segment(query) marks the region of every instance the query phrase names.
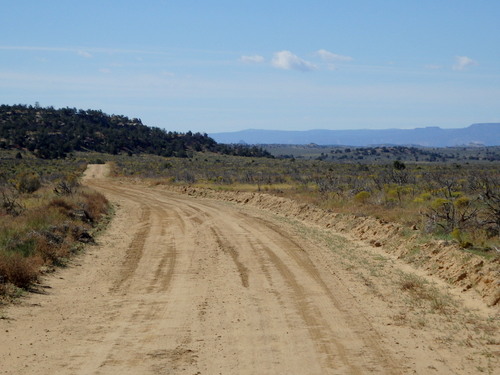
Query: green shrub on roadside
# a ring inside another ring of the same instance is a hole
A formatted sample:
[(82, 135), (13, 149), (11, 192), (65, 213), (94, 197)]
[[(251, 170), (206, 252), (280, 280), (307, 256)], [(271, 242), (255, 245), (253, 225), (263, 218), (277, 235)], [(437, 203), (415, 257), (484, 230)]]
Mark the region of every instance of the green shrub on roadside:
[(355, 195), (354, 200), (358, 203), (365, 204), (370, 199), (371, 195), (369, 192), (365, 191), (361, 191)]
[(474, 245), (467, 238), (468, 236), (459, 229), (455, 228), (451, 233), (451, 236), (462, 248), (467, 249), (472, 247)]

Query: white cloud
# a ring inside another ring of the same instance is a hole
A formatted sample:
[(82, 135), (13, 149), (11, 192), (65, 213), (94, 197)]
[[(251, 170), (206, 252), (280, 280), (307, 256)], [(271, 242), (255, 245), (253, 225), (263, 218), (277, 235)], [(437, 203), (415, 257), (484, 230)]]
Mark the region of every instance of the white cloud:
[(253, 55), (251, 56), (241, 56), (240, 61), (244, 62), (245, 63), (261, 63), (265, 61), (264, 57), (259, 55)]
[(346, 56), (333, 53), (323, 49), (321, 49), (316, 52), (316, 54), (324, 60), (329, 62), (336, 61), (346, 62), (351, 61), (354, 59), (350, 56)]
[(77, 53), (80, 56), (85, 58), (89, 58), (94, 57), (89, 52), (82, 50), (78, 50)]
[(316, 65), (310, 62), (304, 60), (295, 55), (289, 51), (283, 50), (285, 51), (276, 52), (272, 60), (272, 65), (277, 68), (281, 69), (290, 70), (309, 71), (317, 69)]
[(466, 56), (456, 56), (455, 61), (455, 63), (452, 68), (457, 71), (461, 71), (471, 66), (478, 65), (478, 63), (474, 60)]

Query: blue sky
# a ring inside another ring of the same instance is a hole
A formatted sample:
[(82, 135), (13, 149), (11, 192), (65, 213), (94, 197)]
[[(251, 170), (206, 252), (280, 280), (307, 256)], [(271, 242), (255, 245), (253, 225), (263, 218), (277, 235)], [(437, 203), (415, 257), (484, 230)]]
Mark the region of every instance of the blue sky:
[(464, 127), (476, 122), (500, 122), (500, 0), (332, 0), (326, 1), (238, 0), (145, 0), (141, 1), (117, 0), (5, 0), (0, 15), (0, 103), (33, 105), (101, 109), (105, 112), (141, 118), (144, 124), (179, 131), (221, 132), (252, 128), (281, 130), (407, 128), (431, 126)]

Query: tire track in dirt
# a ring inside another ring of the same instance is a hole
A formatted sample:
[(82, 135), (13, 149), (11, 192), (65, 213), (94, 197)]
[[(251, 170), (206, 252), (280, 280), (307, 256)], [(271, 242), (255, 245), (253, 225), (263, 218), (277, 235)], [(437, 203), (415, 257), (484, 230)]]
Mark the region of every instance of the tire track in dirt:
[(185, 224), (180, 215), (176, 212), (163, 209), (157, 206), (153, 210), (158, 218), (160, 229), (159, 236), (156, 236), (153, 245), (162, 250), (157, 252), (160, 259), (154, 272), (154, 276), (150, 281), (149, 287), (146, 290), (147, 293), (160, 292), (167, 292), (170, 286), (175, 270), (177, 259), (177, 249), (175, 237), (172, 228), (177, 226), (176, 231), (182, 235), (185, 230)]
[[(95, 363), (94, 367), (84, 366), (82, 373), (100, 373), (100, 369), (115, 369), (121, 373), (127, 373), (127, 367), (137, 368), (147, 355), (151, 362), (170, 356), (180, 359), (181, 349), (168, 351), (148, 349), (154, 340), (156, 328), (154, 323), (162, 320), (168, 310), (167, 296), (174, 274), (177, 255), (175, 238), (172, 234), (172, 228), (181, 236), (185, 230), (185, 222), (176, 210), (165, 210), (156, 200), (141, 195), (130, 189), (120, 189), (106, 184), (106, 192), (111, 190), (114, 195), (139, 204), (142, 210), (139, 227), (133, 237), (127, 250), (120, 275), (115, 284), (110, 290), (115, 293), (118, 289), (120, 294), (127, 297), (127, 301), (123, 301), (115, 305), (116, 314), (111, 317), (111, 321), (118, 323), (118, 327), (104, 336), (99, 350), (91, 351)], [(124, 359), (122, 353), (130, 353)]]
[[(281, 248), (286, 249), (286, 253), (295, 260), (302, 270), (306, 270), (308, 274), (323, 290), (336, 308), (340, 307), (340, 302), (332, 298), (331, 292), (318, 274), (310, 259), (304, 255), (306, 251), (275, 226), (270, 226), (264, 220), (246, 216), (239, 216), (240, 221), (248, 223), (239, 229), (247, 233), (253, 238), (263, 238), (252, 245), (255, 254), (264, 251), (268, 259), (270, 259), (273, 266), (278, 270), (288, 286), (295, 293), (295, 304), (304, 322), (310, 331), (310, 335), (320, 350), (326, 357), (325, 366), (338, 369), (339, 358), (349, 373), (358, 374), (364, 372), (354, 364), (353, 355), (350, 356), (340, 342), (332, 339), (335, 335), (316, 308), (311, 308), (311, 302), (307, 297), (307, 293), (297, 280), (294, 274), (269, 247), (263, 243), (276, 240)], [(236, 244), (232, 244), (225, 238), (220, 229), (211, 228), (217, 242), (222, 249), (231, 254), (243, 280), (248, 276), (248, 268), (241, 263), (238, 258), (238, 253), (235, 249)], [(371, 358), (381, 358), (388, 370), (384, 373), (396, 374), (400, 373), (397, 366), (392, 359), (388, 359), (386, 354), (381, 350), (380, 344), (375, 340), (364, 340), (366, 348), (372, 352)], [(269, 271), (266, 266), (266, 262), (263, 257), (258, 257), (261, 267), (270, 282), (272, 282)], [(369, 331), (374, 328), (365, 324), (363, 328), (357, 327), (355, 331), (370, 335)], [(252, 221), (260, 222), (263, 227), (251, 232), (246, 228), (256, 224)], [(269, 237), (269, 228), (272, 228), (272, 236)], [(275, 292), (277, 298), (281, 300), (281, 296)], [(274, 238), (279, 236), (279, 241)], [(244, 287), (248, 287), (244, 282)], [(367, 327), (367, 331), (362, 330)], [(241, 271), (244, 266), (244, 272)]]
[[(331, 291), (326, 285), (303, 248), (280, 230), (259, 218), (264, 227), (256, 229), (260, 234), (260, 238), (266, 238), (265, 242), (258, 239), (253, 244), (254, 249), (264, 252), (275, 268), (279, 271), (286, 283), (293, 291), (295, 298), (295, 304), (297, 309), (309, 330), (311, 336), (321, 352), (327, 356), (325, 363), (334, 369), (338, 370), (338, 361), (342, 362), (345, 371), (355, 374), (364, 373), (362, 369), (352, 364), (354, 356), (349, 351), (341, 342), (337, 335), (331, 328), (331, 324), (327, 323), (323, 316), (309, 297), (309, 293), (298, 281), (297, 277), (283, 261), (271, 248), (268, 244), (272, 242), (279, 244), (279, 248), (284, 250), (300, 267), (301, 271), (306, 271), (309, 278), (314, 281), (326, 298), (330, 300), (334, 309), (347, 314), (342, 316), (342, 321), (352, 323), (353, 331), (357, 333), (364, 332), (360, 336), (371, 358), (377, 358), (385, 364), (385, 374), (399, 374), (400, 370), (391, 358), (387, 358), (387, 354), (382, 351), (380, 343), (369, 339), (373, 327), (369, 326), (357, 327), (354, 309), (346, 311), (344, 306), (332, 295)], [(263, 265), (263, 272), (271, 279), (269, 270)], [(281, 299), (277, 292), (275, 297)], [(255, 233), (249, 232), (250, 237)]]
[(121, 267), (120, 275), (112, 289), (115, 292), (121, 289), (125, 283), (129, 280), (137, 268), (143, 252), (145, 242), (150, 232), (150, 225), (151, 209), (146, 206), (141, 206), (142, 213), (138, 230), (135, 234), (126, 252), (125, 260)]
[[(308, 300), (306, 292), (302, 286), (298, 282), (295, 276), (291, 271), (275, 253), (265, 245), (261, 247), (266, 253), (287, 284), (293, 291), (295, 304), (298, 312), (306, 325), (312, 339), (319, 351), (325, 355), (324, 363), (325, 367), (333, 370), (337, 368), (336, 362), (339, 356), (341, 362), (349, 368), (349, 373), (354, 374), (362, 374), (361, 370), (350, 361), (343, 345), (336, 339), (335, 335), (329, 326), (324, 320), (317, 310), (313, 308)], [(334, 351), (331, 347), (333, 343)]]
[[(312, 306), (311, 302), (307, 297), (307, 293), (297, 280), (296, 276), (285, 264), (265, 243), (269, 241), (268, 230), (258, 229), (259, 236), (247, 229), (250, 219), (246, 216), (238, 216), (239, 219), (248, 225), (238, 225), (241, 231), (245, 232), (252, 238), (260, 238), (250, 245), (255, 254), (264, 253), (264, 256), (258, 257), (262, 270), (270, 265), (278, 271), (287, 286), (294, 296), (294, 304), (319, 352), (323, 354), (323, 367), (332, 371), (339, 368), (338, 361), (342, 362), (345, 370), (351, 374), (361, 374), (362, 372), (354, 363), (352, 355), (350, 359), (346, 350), (339, 341), (335, 340), (335, 335), (328, 324), (324, 320), (320, 313)], [(211, 227), (211, 230), (219, 246), (232, 257), (242, 279), (242, 285), (248, 288), (248, 283), (244, 283), (248, 276), (248, 268), (238, 260), (238, 253), (235, 249), (236, 244), (232, 244), (225, 238), (220, 229)], [(294, 242), (284, 236), (279, 232), (275, 231), (274, 235), (281, 236), (279, 244), (291, 254), (303, 254), (304, 250)], [(318, 277), (311, 268), (312, 264), (307, 264), (303, 261), (297, 263), (318, 281)], [(271, 273), (266, 269), (265, 273), (268, 280), (272, 283)], [(282, 301), (282, 295), (274, 290), (275, 297)], [(292, 251), (288, 248), (290, 244), (294, 245)], [(291, 323), (289, 328), (294, 329)]]
[(171, 239), (171, 242), (167, 244), (167, 248), (160, 262), (159, 262), (154, 274), (154, 278), (151, 282), (149, 287), (146, 291), (149, 293), (153, 292), (155, 289), (160, 292), (166, 292), (169, 287), (174, 273), (176, 262), (176, 248), (175, 241)]
[(226, 253), (230, 255), (238, 271), (242, 284), (245, 288), (249, 288), (249, 271), (247, 267), (239, 260), (239, 256), (238, 252), (235, 247), (231, 245), (228, 241), (224, 239), (221, 233), (216, 228), (212, 227), (211, 230), (214, 236), (219, 247)]
[[(362, 339), (369, 348), (373, 351), (375, 356), (388, 365), (387, 368), (396, 368), (398, 367), (392, 358), (388, 357), (381, 345), (381, 339), (377, 332), (364, 315), (353, 305), (354, 301), (349, 293), (346, 293), (347, 289), (341, 283), (335, 282), (337, 278), (331, 278), (330, 283), (334, 282), (337, 297), (327, 285), (308, 254), (312, 254), (314, 252), (306, 252), (300, 244), (291, 237), (289, 233), (286, 233), (275, 224), (267, 220), (260, 218), (252, 218), (262, 224), (260, 232), (266, 231), (274, 241), (282, 244), (281, 248), (293, 259), (301, 269), (306, 271), (311, 278), (321, 288), (337, 310), (341, 313), (344, 320), (349, 322), (356, 332), (363, 332)], [(393, 373), (399, 373), (399, 369), (398, 371)]]

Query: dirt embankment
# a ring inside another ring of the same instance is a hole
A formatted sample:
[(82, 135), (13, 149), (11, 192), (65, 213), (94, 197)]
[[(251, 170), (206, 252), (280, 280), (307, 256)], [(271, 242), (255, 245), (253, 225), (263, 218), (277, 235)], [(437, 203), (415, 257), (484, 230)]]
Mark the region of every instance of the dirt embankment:
[(465, 292), (472, 291), (478, 294), (488, 306), (498, 305), (500, 301), (500, 256), (489, 260), (481, 256), (464, 251), (455, 244), (450, 242), (435, 240), (423, 241), (420, 231), (416, 230), (409, 234), (407, 229), (397, 224), (384, 222), (375, 218), (333, 213), (308, 204), (301, 204), (293, 200), (262, 193), (256, 193), (221, 191), (200, 188), (168, 186), (168, 188), (188, 195), (207, 197), (234, 202), (272, 211), (277, 214), (297, 219), (335, 230), (352, 240), (361, 240), (374, 247), (381, 247), (385, 252), (425, 270), (429, 275), (435, 275), (448, 282), (460, 288)]

